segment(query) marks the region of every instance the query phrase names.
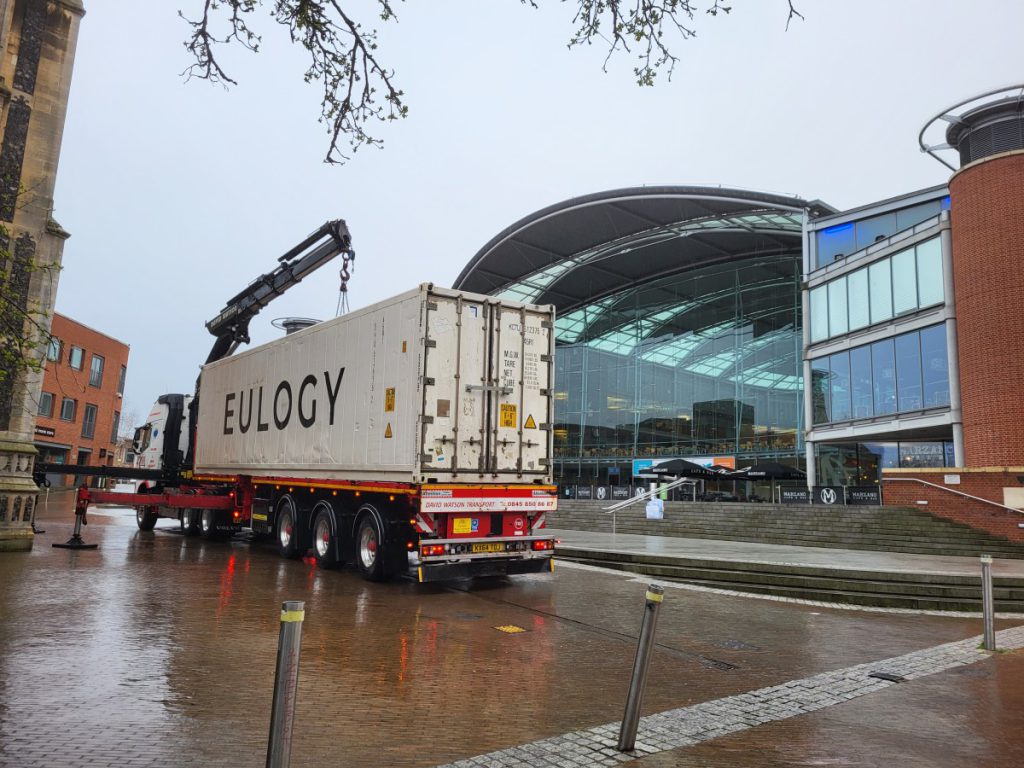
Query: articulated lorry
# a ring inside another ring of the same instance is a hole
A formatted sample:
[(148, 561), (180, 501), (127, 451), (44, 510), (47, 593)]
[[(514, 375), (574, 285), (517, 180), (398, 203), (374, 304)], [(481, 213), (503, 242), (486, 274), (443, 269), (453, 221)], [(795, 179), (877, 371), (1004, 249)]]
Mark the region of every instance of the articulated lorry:
[[(554, 540), (545, 532), (545, 517), (558, 503), (551, 475), (554, 324), (553, 309), (425, 285), (367, 308), (297, 330), (261, 346), (232, 354), (248, 337), (248, 320), (276, 296), (338, 252), (353, 257), (345, 222), (330, 222), (280, 259), (281, 265), (237, 295), (208, 326), (217, 338), (193, 395), (171, 394), (160, 397), (136, 436), (137, 468), (103, 473), (142, 479), (136, 494), (112, 493), (81, 487), (77, 507), (83, 516), (90, 502), (133, 504), (140, 529), (151, 530), (162, 516), (178, 520), (184, 535), (223, 536), (245, 529), (273, 540), (283, 557), (311, 555), (324, 568), (352, 560), (365, 578), (378, 581), (412, 569), (420, 582), (481, 575), (530, 573), (551, 569)], [(303, 253), (323, 235), (328, 242)]]

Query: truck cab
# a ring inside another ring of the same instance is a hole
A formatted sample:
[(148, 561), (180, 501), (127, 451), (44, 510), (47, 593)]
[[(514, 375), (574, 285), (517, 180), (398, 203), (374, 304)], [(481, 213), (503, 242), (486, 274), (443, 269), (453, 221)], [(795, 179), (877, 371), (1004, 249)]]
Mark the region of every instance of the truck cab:
[(143, 469), (160, 470), (175, 474), (185, 468), (184, 463), (188, 452), (189, 428), (189, 406), (193, 398), (191, 395), (169, 394), (160, 397), (152, 407), (145, 424), (135, 430), (133, 445), (136, 456), (135, 467)]

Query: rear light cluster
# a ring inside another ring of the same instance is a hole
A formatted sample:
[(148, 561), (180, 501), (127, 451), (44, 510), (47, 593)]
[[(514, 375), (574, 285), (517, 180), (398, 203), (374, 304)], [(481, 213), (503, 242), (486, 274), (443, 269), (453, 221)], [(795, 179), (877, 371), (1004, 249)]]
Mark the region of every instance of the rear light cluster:
[[(420, 544), (420, 555), (424, 557), (469, 554), (474, 552), (472, 543), (456, 543), (452, 544)], [(537, 551), (553, 550), (555, 541), (551, 540), (529, 541), (516, 540), (504, 542), (504, 551), (510, 553), (524, 552), (530, 549)]]
[(424, 545), (420, 547), (422, 556), (431, 556), (442, 555), (446, 553), (446, 549), (444, 545)]
[(536, 540), (532, 542), (532, 546), (533, 550), (537, 551), (541, 551), (552, 550), (554, 547), (554, 542), (551, 540)]

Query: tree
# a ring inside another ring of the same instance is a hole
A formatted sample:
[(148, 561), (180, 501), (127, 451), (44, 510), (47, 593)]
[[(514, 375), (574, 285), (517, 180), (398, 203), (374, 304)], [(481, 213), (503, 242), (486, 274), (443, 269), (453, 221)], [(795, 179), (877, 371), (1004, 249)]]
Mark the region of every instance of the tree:
[[(363, 145), (378, 145), (382, 142), (367, 131), (370, 124), (407, 117), (405, 93), (396, 86), (395, 72), (387, 68), (379, 57), (376, 29), (367, 29), (344, 9), (352, 0), (190, 0), (201, 5), (201, 15), (193, 19), (178, 11), (192, 30), (185, 46), (195, 60), (183, 74), (224, 85), (237, 84), (217, 59), (218, 46), (238, 45), (257, 53), (262, 39), (250, 22), (262, 11), (287, 30), (292, 42), (306, 48), (310, 62), (304, 76), (306, 82), (319, 84), (322, 89), (320, 121), (327, 124), (330, 141), (324, 162), (339, 163), (349, 159), (338, 144), (346, 141), (353, 152)], [(715, 17), (732, 12), (725, 0), (712, 0), (701, 10), (699, 0), (560, 0), (577, 6), (569, 48), (597, 43), (608, 46), (604, 67), (619, 50), (636, 55), (634, 71), (639, 86), (653, 86), (658, 72), (664, 69), (670, 79), (677, 60), (670, 47), (677, 42), (697, 35), (695, 22), (699, 13)], [(395, 0), (375, 0), (381, 22), (396, 21)], [(804, 18), (788, 0), (787, 29), (794, 18)], [(536, 8), (543, 0), (520, 0), (521, 4)]]

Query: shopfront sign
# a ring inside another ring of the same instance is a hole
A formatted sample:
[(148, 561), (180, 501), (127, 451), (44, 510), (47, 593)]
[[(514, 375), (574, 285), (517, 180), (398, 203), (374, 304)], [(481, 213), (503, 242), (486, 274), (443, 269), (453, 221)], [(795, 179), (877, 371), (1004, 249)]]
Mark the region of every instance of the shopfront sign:
[(780, 488), (781, 498), (781, 503), (786, 504), (807, 504), (811, 502), (811, 492), (805, 488)]
[(629, 500), (632, 496), (631, 487), (627, 485), (617, 485), (611, 487), (611, 498), (614, 500)]
[(38, 435), (48, 437), (55, 437), (55, 430), (51, 428), (47, 427), (39, 426), (35, 426), (35, 434)]
[(825, 505), (843, 505), (845, 501), (844, 487), (840, 486), (820, 486), (813, 489), (813, 503)]
[(593, 493), (593, 487), (589, 485), (576, 485), (576, 498), (580, 500), (589, 500), (594, 498)]
[(848, 487), (846, 490), (846, 503), (850, 505), (881, 505), (881, 489), (877, 486), (867, 486), (863, 487)]

